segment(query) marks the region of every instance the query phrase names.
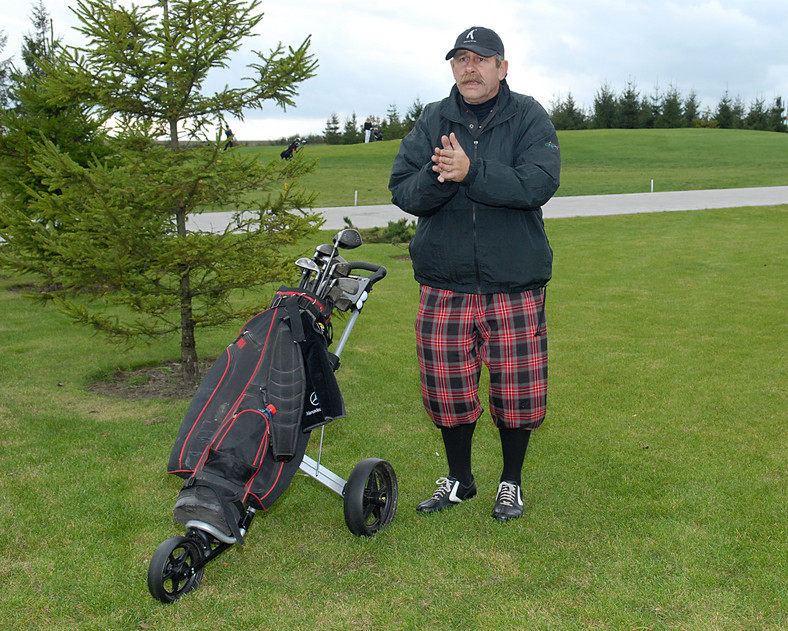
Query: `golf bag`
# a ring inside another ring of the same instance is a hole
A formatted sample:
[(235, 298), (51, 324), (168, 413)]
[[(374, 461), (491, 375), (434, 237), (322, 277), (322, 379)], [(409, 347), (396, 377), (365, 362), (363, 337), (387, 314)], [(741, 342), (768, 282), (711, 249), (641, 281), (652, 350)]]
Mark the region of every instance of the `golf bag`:
[(281, 287), (269, 308), (250, 319), (233, 342), (207, 372), (185, 415), (169, 460), (168, 472), (187, 479), (175, 504), (175, 518), (183, 524), (193, 520), (208, 523), (243, 544), (238, 524), (245, 505), (267, 509), (288, 486), (302, 459), (312, 429), (345, 415), (344, 403), (334, 375), (338, 362), (328, 349), (331, 338), (330, 316), (334, 305), (305, 289)]
[(303, 145), (307, 143), (307, 140), (299, 138), (295, 138), (285, 150), (280, 153), (280, 158), (282, 159), (289, 160), (293, 157), (294, 153), (298, 152)]

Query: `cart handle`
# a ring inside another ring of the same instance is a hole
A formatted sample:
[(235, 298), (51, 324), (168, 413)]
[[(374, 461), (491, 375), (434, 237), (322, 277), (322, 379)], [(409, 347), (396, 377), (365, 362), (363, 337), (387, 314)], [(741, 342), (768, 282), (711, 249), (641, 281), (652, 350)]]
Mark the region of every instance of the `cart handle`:
[(368, 282), (368, 286), (371, 290), (372, 285), (386, 276), (387, 272), (386, 268), (383, 266), (365, 262), (348, 262), (351, 270), (359, 269), (374, 272), (367, 278)]

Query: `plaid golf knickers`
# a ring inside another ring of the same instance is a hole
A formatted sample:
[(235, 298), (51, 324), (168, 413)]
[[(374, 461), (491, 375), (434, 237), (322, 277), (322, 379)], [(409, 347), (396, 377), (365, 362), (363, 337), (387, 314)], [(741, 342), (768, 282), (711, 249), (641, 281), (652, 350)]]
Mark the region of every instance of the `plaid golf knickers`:
[(537, 429), (545, 419), (546, 409), (548, 362), (544, 288), (509, 294), (466, 294), (422, 286), (415, 325), (424, 407), (437, 427), (451, 427), (477, 421), (483, 412), (478, 393), (479, 379), (483, 362), (490, 372), (489, 404), (492, 417), (498, 427), (513, 429)]

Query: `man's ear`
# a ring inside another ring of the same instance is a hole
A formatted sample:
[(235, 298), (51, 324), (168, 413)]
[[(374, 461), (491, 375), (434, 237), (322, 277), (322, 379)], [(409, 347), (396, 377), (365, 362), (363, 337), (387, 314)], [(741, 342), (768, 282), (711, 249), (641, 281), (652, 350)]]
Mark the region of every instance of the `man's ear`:
[(504, 80), (508, 73), (508, 60), (503, 60), (505, 61), (502, 61), (501, 65), (498, 70), (499, 78), (499, 80)]

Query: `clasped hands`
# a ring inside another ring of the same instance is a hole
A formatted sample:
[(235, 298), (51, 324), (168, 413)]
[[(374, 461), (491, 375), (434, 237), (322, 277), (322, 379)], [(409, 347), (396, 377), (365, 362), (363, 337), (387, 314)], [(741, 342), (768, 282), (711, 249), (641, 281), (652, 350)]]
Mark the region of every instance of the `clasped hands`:
[(436, 147), (433, 155), (431, 159), (433, 163), (432, 170), (438, 174), (438, 181), (442, 183), (446, 181), (460, 182), (464, 180), (468, 173), (470, 166), (470, 160), (462, 147), (459, 143), (453, 131), (448, 138), (445, 134), (441, 139), (442, 147)]

